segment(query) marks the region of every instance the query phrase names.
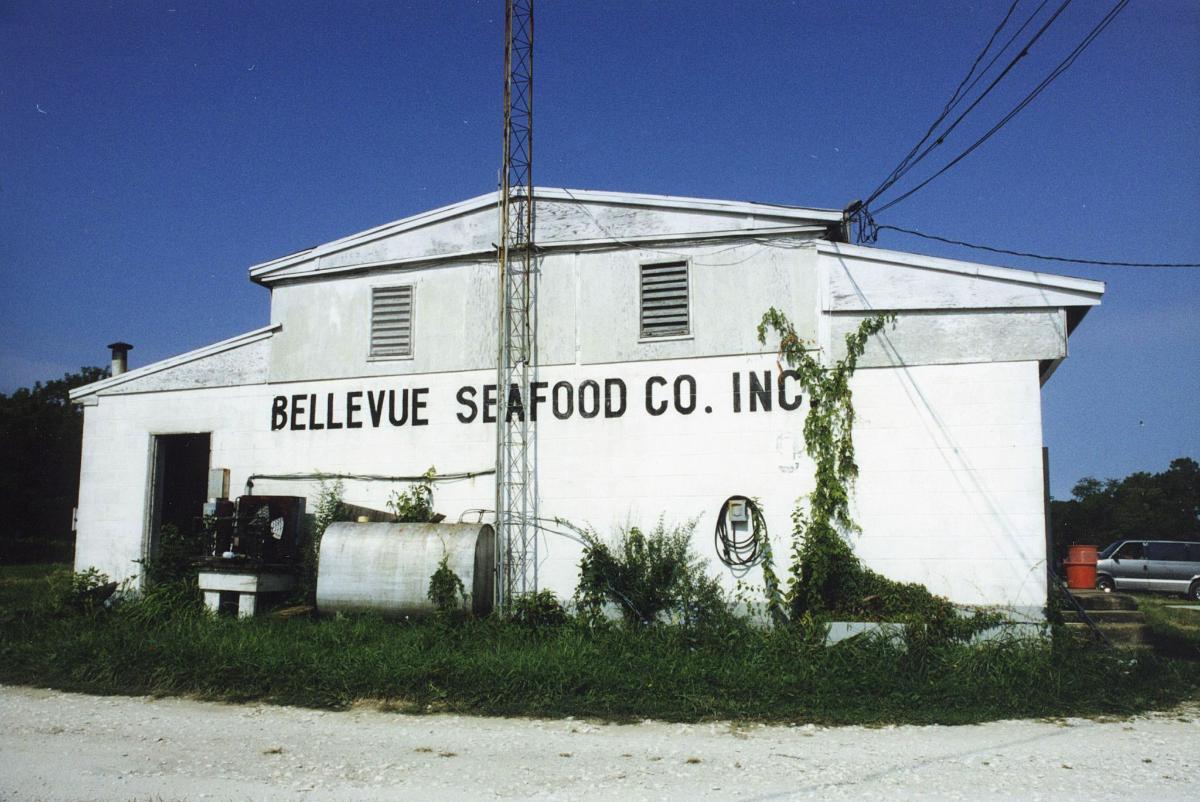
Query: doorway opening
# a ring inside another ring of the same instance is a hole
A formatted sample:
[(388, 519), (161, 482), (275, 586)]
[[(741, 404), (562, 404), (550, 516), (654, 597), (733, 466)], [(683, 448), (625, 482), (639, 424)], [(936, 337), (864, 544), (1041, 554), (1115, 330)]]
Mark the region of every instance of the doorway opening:
[(155, 435), (153, 447), (153, 471), (150, 524), (150, 530), (147, 541), (146, 558), (158, 557), (163, 526), (172, 525), (183, 535), (193, 535), (201, 524), (204, 505), (207, 498), (211, 443), (211, 433)]

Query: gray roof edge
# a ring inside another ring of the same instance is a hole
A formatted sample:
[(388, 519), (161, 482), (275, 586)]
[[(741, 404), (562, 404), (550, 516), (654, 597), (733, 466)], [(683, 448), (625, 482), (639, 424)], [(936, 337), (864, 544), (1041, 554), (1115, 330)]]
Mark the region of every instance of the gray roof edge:
[(279, 322), (243, 334), (135, 369), (119, 375), (111, 377), (70, 390), (69, 397), (72, 402), (79, 402), (104, 390), (185, 364), (239, 348), (270, 337), (283, 326)]
[(1093, 301), (1098, 305), (1107, 288), (1105, 282), (1056, 274), (929, 256), (915, 253), (824, 241), (818, 241), (816, 246), (819, 253), (845, 256), (912, 267), (1034, 285), (1050, 287), (1094, 296)]
[[(545, 187), (534, 187), (534, 199), (634, 206), (643, 206), (769, 217), (814, 223), (832, 223), (842, 220), (842, 211), (751, 202), (649, 194)], [(368, 243), (373, 240), (472, 212), (499, 203), (499, 192), (492, 192), (390, 222), (287, 255), (250, 266), (249, 273), (252, 280), (258, 280), (269, 273), (331, 253)]]

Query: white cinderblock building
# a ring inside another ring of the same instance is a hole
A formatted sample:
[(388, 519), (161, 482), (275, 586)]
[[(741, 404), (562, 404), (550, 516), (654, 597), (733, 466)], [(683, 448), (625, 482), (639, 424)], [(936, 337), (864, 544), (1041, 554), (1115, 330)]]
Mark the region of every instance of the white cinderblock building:
[[(899, 319), (871, 341), (854, 382), (859, 463), (854, 548), (867, 565), (894, 579), (920, 582), (958, 602), (1039, 610), (1044, 602), (1046, 545), (1040, 387), (1067, 353), (1068, 335), (1104, 292), (1096, 282), (831, 242), (841, 212), (745, 203), (614, 193), (538, 189), (536, 239), (541, 249), (537, 287), (538, 383), (525, 401), (537, 413), (540, 513), (606, 532), (625, 525), (697, 519), (696, 546), (721, 573), (712, 542), (714, 517), (726, 498), (740, 494), (762, 500), (776, 555), (787, 555), (793, 503), (813, 486), (800, 428), (807, 405), (793, 379), (781, 382), (774, 348), (757, 343), (756, 326), (767, 307), (781, 308), (824, 359), (838, 359), (844, 334), (878, 311), (894, 311)], [(453, 520), (468, 510), (494, 508), (495, 414), (497, 200), (494, 193), (406, 219), (250, 268), (251, 279), (271, 290), (271, 323), (256, 331), (80, 388), (71, 396), (86, 407), (76, 567), (96, 566), (116, 579), (136, 574), (161, 522), (179, 517), (205, 494), (194, 478), (212, 468), (228, 468), (234, 496), (251, 476), (296, 473), (418, 475), (433, 465), (439, 473), (485, 473), (436, 486), (436, 508)], [(576, 580), (577, 544), (547, 533), (540, 556), (542, 585), (569, 596)], [(392, 484), (350, 480), (347, 501), (381, 509)], [(314, 496), (316, 481), (255, 479), (255, 493)], [(675, 304), (646, 306), (655, 285)]]

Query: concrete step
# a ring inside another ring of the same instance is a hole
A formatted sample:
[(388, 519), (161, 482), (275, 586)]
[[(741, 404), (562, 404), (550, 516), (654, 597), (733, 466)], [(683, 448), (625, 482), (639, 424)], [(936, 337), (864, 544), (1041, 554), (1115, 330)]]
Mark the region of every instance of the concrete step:
[(1126, 594), (1111, 592), (1107, 593), (1099, 590), (1070, 590), (1071, 594), (1085, 610), (1137, 610), (1138, 606), (1135, 598)]
[[(1141, 647), (1152, 646), (1152, 634), (1148, 625), (1141, 623), (1105, 623), (1098, 626), (1113, 645), (1122, 647), (1129, 646)], [(1068, 628), (1086, 635), (1090, 633), (1090, 629), (1086, 623), (1080, 622), (1066, 624)]]
[[(1139, 610), (1117, 609), (1091, 609), (1086, 611), (1090, 618), (1098, 624), (1102, 625), (1110, 623), (1141, 624), (1145, 623), (1145, 614)], [(1067, 610), (1063, 612), (1064, 622), (1083, 622), (1082, 618), (1075, 610)]]

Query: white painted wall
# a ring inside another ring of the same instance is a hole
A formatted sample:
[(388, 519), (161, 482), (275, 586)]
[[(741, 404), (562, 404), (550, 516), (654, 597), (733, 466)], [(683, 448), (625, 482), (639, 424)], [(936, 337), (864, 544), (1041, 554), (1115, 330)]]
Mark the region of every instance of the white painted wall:
[[(1067, 328), (1065, 311), (1061, 309), (988, 309), (984, 310), (925, 310), (904, 312), (870, 339), (858, 365), (863, 367), (1023, 361), (1061, 359), (1067, 355)], [(851, 313), (834, 314), (828, 318), (830, 345), (835, 360), (845, 357), (845, 337), (856, 330), (869, 313)]]
[[(778, 248), (757, 243), (673, 244), (669, 250), (642, 248), (550, 253), (540, 258), (537, 290), (539, 363), (546, 366), (742, 354), (769, 351), (757, 342), (755, 329), (763, 311), (773, 305), (790, 309), (800, 335), (815, 340), (817, 305), (815, 251), (792, 241)], [(367, 376), (403, 375), (493, 368), (496, 360), (497, 299), (495, 263), (471, 261), (421, 267), (383, 269), (360, 275), (343, 275), (275, 285), (272, 295), (272, 322), (283, 327), (272, 339), (270, 379), (275, 382)], [(692, 332), (685, 338), (640, 341), (639, 265), (683, 260), (690, 264)], [(371, 287), (407, 284), (414, 285), (413, 354), (411, 358), (369, 359)]]
[[(559, 189), (539, 198), (539, 242), (550, 243), (538, 261), (538, 380), (579, 388), (586, 380), (622, 379), (627, 395), (624, 415), (559, 419), (542, 407), (537, 460), (542, 516), (558, 516), (608, 535), (624, 526), (697, 520), (696, 549), (711, 558), (714, 517), (726, 497), (745, 494), (762, 500), (782, 574), (790, 545), (790, 511), (813, 484), (801, 434), (804, 409), (750, 412), (748, 371), (778, 371), (773, 341), (761, 346), (754, 331), (768, 306), (786, 311), (800, 336), (828, 362), (844, 356), (843, 337), (867, 316), (895, 310), (900, 318), (870, 342), (854, 382), (861, 475), (855, 503), (862, 529), (851, 541), (868, 565), (893, 578), (920, 582), (958, 602), (1040, 609), (1045, 593), (1039, 366), (1066, 356), (1068, 310), (1099, 304), (1104, 285), (1088, 281), (814, 240), (837, 213), (716, 202), (589, 193), (585, 205)], [(252, 268), (252, 276), (272, 287), (272, 326), (72, 393), (86, 408), (76, 563), (122, 578), (137, 573), (146, 533), (148, 475), (154, 434), (212, 432), (212, 467), (229, 468), (235, 496), (251, 474), (311, 472), (404, 475), (491, 470), (495, 462), (495, 425), (460, 421), (459, 388), (495, 382), (496, 268), (487, 250), (495, 229), (495, 203), (484, 198), (427, 213)], [(691, 330), (686, 337), (642, 341), (639, 324), (639, 265), (684, 259), (690, 264)], [(414, 353), (410, 359), (368, 359), (371, 287), (414, 284)], [(273, 398), (316, 395), (342, 424), (355, 392), (360, 428), (272, 428)], [(369, 393), (424, 391), (427, 425), (369, 425)], [(489, 476), (437, 485), (435, 506), (453, 519), (470, 509), (494, 507), (493, 480)], [(568, 596), (575, 584), (578, 545), (548, 534), (540, 565), (543, 585)], [(663, 376), (667, 390), (683, 374), (695, 378), (696, 408), (651, 415), (646, 408), (647, 380)], [(381, 509), (392, 487), (350, 481), (346, 501)], [(261, 480), (256, 493), (316, 496), (316, 484)], [(734, 412), (731, 376), (741, 374), (743, 412)]]
[[(1039, 607), (1044, 597), (1039, 405), (1036, 362), (862, 370), (855, 381), (861, 477), (856, 507), (865, 532), (851, 539), (867, 564), (894, 578), (922, 582), (960, 602)], [(93, 565), (117, 578), (136, 573), (145, 533), (145, 492), (152, 434), (212, 431), (212, 466), (230, 468), (232, 494), (239, 494), (249, 474), (314, 471), (417, 475), (432, 466), (445, 473), (492, 468), (494, 457), (494, 425), (459, 422), (458, 388), (495, 381), (491, 370), (103, 397), (86, 414), (77, 568)], [(711, 534), (716, 512), (728, 495), (749, 495), (763, 501), (776, 555), (785, 562), (790, 542), (790, 514), (795, 500), (812, 488), (811, 468), (800, 433), (807, 404), (794, 411), (749, 412), (747, 371), (776, 370), (772, 355), (543, 368), (539, 379), (549, 382), (623, 378), (629, 394), (623, 416), (557, 419), (545, 405), (539, 411), (539, 483), (543, 517), (561, 517), (608, 535), (627, 525), (652, 526), (661, 515), (669, 524), (696, 518), (695, 548), (712, 560), (712, 572), (734, 580), (715, 560)], [(271, 430), (273, 396), (317, 393), (319, 409), (327, 413), (327, 394), (334, 394), (334, 419), (343, 422), (347, 391), (428, 388), (428, 425), (372, 428), (367, 413), (361, 429)], [(684, 373), (696, 378), (696, 410), (686, 415), (671, 409), (657, 417), (646, 412), (645, 380), (659, 374), (671, 382)], [(547, 535), (541, 558), (542, 584), (568, 596), (575, 585), (579, 547), (564, 538)], [(491, 476), (436, 485), (436, 508), (454, 520), (466, 509), (494, 507)], [(382, 483), (347, 482), (347, 501), (382, 508), (390, 488)], [(256, 493), (315, 495), (315, 483), (258, 481)], [(742, 374), (742, 413), (733, 412), (732, 373)]]
[(854, 510), (864, 534), (854, 539), (865, 563), (898, 580), (919, 582), (962, 603), (1038, 608), (1045, 602), (1045, 530), (1041, 451), (1042, 437), (1038, 367), (1036, 362), (1001, 363), (860, 370), (854, 381), (857, 455), (861, 469)]

